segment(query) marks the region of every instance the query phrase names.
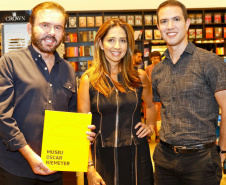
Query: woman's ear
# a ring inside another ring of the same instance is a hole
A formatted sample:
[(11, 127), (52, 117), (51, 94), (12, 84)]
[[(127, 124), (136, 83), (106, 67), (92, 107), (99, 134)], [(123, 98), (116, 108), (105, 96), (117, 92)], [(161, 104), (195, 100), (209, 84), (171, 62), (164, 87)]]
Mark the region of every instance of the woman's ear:
[(101, 49), (104, 50), (104, 49), (101, 39), (99, 39), (98, 42)]

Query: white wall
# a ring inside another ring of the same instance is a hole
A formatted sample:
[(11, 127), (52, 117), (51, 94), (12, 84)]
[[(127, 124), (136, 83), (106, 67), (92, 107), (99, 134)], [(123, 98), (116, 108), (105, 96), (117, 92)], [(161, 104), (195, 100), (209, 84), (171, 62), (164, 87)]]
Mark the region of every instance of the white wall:
[[(95, 10), (118, 10), (139, 9), (156, 9), (160, 3), (164, 1), (165, 0), (51, 0), (60, 3), (66, 10), (67, 11), (74, 11)], [(0, 11), (11, 10), (30, 10), (36, 5), (41, 2), (47, 1), (49, 0), (0, 0)], [(226, 0), (179, 0), (188, 8), (214, 8), (225, 7), (226, 10)]]

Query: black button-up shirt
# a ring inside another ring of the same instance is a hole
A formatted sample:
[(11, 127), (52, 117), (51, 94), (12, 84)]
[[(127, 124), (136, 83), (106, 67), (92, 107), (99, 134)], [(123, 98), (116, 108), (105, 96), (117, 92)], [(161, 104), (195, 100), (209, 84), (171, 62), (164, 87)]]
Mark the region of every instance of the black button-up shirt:
[(160, 139), (168, 143), (175, 145), (186, 145), (204, 143), (215, 142), (216, 138), (215, 130), (217, 125), (217, 121), (219, 112), (219, 107), (214, 96), (215, 92), (226, 89), (226, 65), (222, 59), (215, 54), (212, 53), (197, 47), (193, 43), (189, 42), (185, 50), (181, 55), (175, 66), (170, 57), (168, 49), (164, 52), (165, 59), (154, 67), (152, 74), (153, 98), (154, 101), (162, 103), (161, 114), (162, 121), (160, 133)]
[(43, 131), (44, 113), (45, 110), (67, 111), (76, 111), (76, 86), (75, 73), (71, 65), (60, 57), (57, 52), (54, 53), (55, 57), (55, 63), (50, 73), (49, 72), (46, 64), (42, 58), (41, 54), (37, 53), (31, 45), (29, 47), (18, 51), (8, 53), (1, 57), (0, 62), (0, 137), (3, 142), (0, 142), (0, 167), (15, 175), (32, 178), (38, 178), (46, 180), (52, 180), (58, 178), (60, 174), (55, 174), (48, 176), (41, 176), (33, 174), (31, 167), (18, 150), (20, 148), (28, 144), (39, 156), (41, 153), (42, 135)]

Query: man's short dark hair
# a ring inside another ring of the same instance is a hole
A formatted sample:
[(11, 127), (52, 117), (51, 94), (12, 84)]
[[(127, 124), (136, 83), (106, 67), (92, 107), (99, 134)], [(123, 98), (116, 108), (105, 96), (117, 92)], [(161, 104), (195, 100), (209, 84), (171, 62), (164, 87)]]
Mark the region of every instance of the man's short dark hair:
[(137, 49), (134, 49), (134, 50), (133, 54), (136, 55), (138, 53), (142, 53), (141, 50)]
[(161, 59), (161, 53), (158, 51), (154, 51), (150, 53), (150, 58), (158, 56), (160, 57), (160, 61)]
[(165, 1), (158, 6), (160, 7), (158, 7), (156, 12), (158, 21), (159, 24), (159, 16), (158, 14), (161, 8), (169, 6), (177, 6), (181, 8), (183, 16), (184, 16), (185, 22), (188, 18), (187, 10), (185, 6), (185, 5), (180, 2), (176, 0), (169, 0)]

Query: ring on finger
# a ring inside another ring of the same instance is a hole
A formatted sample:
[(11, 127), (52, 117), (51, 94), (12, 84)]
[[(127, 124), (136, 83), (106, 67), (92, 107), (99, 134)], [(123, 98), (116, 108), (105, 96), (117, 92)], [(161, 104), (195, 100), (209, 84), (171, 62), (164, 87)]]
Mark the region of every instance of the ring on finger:
[(144, 129), (145, 132), (148, 130)]

